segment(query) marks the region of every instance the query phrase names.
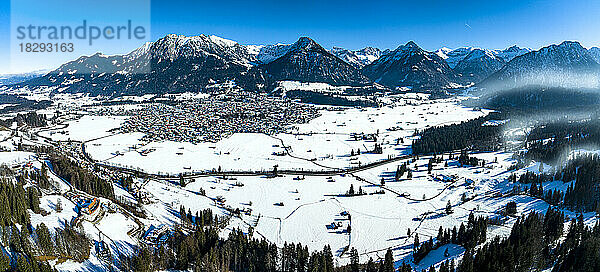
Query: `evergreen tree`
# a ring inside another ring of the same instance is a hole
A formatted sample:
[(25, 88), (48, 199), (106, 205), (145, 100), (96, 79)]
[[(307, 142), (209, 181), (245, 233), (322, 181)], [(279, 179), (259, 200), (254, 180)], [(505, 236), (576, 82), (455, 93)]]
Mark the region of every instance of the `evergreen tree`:
[(369, 258), (368, 263), (367, 261), (365, 272), (377, 272), (377, 267), (376, 269), (375, 263), (374, 263), (372, 258)]
[(394, 262), (393, 255), (391, 249), (388, 249), (386, 252), (383, 264), (383, 268), (382, 266), (381, 272), (394, 272)]
[(10, 267), (10, 258), (2, 252), (0, 252), (0, 271), (8, 271)]
[(418, 250), (420, 244), (419, 237), (418, 233), (415, 233), (415, 235), (413, 245), (413, 249), (414, 251)]
[(453, 209), (451, 204), (449, 200), (448, 200), (445, 210), (447, 214), (451, 214), (453, 213)]
[(33, 272), (33, 269), (31, 265), (24, 255), (20, 254), (17, 260), (17, 270), (20, 272)]
[(54, 254), (53, 249), (54, 246), (52, 240), (51, 235), (48, 229), (44, 223), (41, 223), (36, 230), (36, 233), (38, 238), (38, 242), (45, 256), (46, 255), (52, 255)]
[(359, 257), (357, 250), (354, 248), (353, 247), (350, 251), (350, 271), (353, 272), (359, 272), (360, 268), (360, 264)]
[(352, 196), (356, 195), (355, 194), (354, 188), (352, 183), (350, 186), (349, 192), (348, 190), (347, 195)]

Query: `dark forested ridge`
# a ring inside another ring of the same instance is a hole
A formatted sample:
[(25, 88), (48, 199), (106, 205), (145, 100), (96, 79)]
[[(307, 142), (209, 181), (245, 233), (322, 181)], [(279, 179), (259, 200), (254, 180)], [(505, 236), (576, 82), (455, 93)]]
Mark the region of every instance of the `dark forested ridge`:
[(432, 250), (438, 249), (440, 246), (448, 244), (457, 244), (462, 246), (467, 249), (473, 249), (478, 245), (486, 241), (487, 223), (487, 219), (484, 217), (475, 217), (472, 212), (469, 216), (467, 224), (462, 223), (458, 229), (455, 227), (444, 230), (441, 225), (438, 231), (437, 239), (434, 242), (433, 238), (419, 244), (418, 237), (418, 233), (415, 237), (415, 242), (413, 256), (414, 261), (418, 263), (429, 254)]
[[(479, 248), (467, 248), (462, 260), (455, 267), (453, 262), (444, 262), (437, 270), (432, 266), (427, 272), (473, 272), (477, 271), (512, 272), (541, 271), (550, 270), (554, 272), (579, 271), (589, 272), (600, 271), (600, 250), (600, 224), (590, 228), (584, 225), (582, 216), (571, 220), (566, 230), (564, 226), (564, 215), (558, 210), (550, 208), (544, 215), (535, 213), (520, 217), (514, 225), (508, 237), (503, 239), (496, 237)], [(559, 240), (564, 234), (565, 240)]]
[(40, 260), (47, 257), (70, 259), (81, 262), (89, 258), (91, 241), (82, 234), (70, 226), (68, 222), (63, 223), (64, 228), (50, 231), (43, 222), (37, 226), (31, 225), (29, 211), (38, 214), (43, 212), (40, 208), (39, 192), (37, 188), (32, 186), (24, 188), (23, 176), (17, 177), (8, 169), (1, 166), (0, 171), (0, 218), (0, 245), (3, 249), (0, 253), (0, 271), (30, 271), (34, 272), (55, 271), (49, 264)]
[(562, 233), (563, 229), (563, 215), (559, 212), (549, 209), (545, 216), (534, 213), (522, 218), (519, 218), (513, 227), (508, 238), (505, 239), (495, 238), (490, 242), (476, 250), (467, 250), (462, 261), (458, 266), (457, 271), (463, 272), (480, 271), (516, 272), (523, 271), (539, 271), (550, 267), (557, 256), (553, 243)]
[(417, 154), (438, 153), (465, 149), (472, 150), (497, 150), (501, 141), (501, 133), (503, 128), (502, 124), (485, 123), (492, 120), (502, 120), (503, 115), (498, 113), (493, 113), (486, 116), (456, 124), (447, 125), (428, 128), (419, 133), (420, 138), (414, 141), (412, 145), (413, 153)]
[(59, 154), (53, 154), (50, 159), (53, 169), (57, 175), (64, 179), (78, 189), (96, 196), (100, 196), (112, 199), (114, 198), (114, 192), (113, 185), (109, 182), (102, 179), (87, 169), (82, 167), (67, 157)]
[[(579, 156), (566, 162), (564, 167), (546, 174), (542, 173), (538, 174), (528, 172), (518, 177), (513, 174), (512, 179), (521, 183), (531, 184), (528, 194), (545, 199), (548, 203), (561, 206), (573, 210), (586, 212), (593, 211), (600, 213), (600, 157), (596, 154), (588, 154)], [(553, 181), (574, 182), (568, 186), (565, 192), (554, 190), (544, 191), (542, 185), (545, 182)]]
[(47, 125), (47, 121), (45, 115), (39, 115), (35, 112), (34, 111), (24, 114), (19, 113), (15, 117), (7, 119), (0, 120), (0, 125), (8, 128), (9, 127), (11, 126), (13, 122), (15, 122), (19, 125), (27, 125), (31, 127), (42, 127)]
[(533, 114), (546, 113), (558, 113), (570, 110), (575, 110), (579, 111), (585, 108), (593, 109), (600, 101), (600, 96), (596, 90), (571, 89), (565, 88), (551, 88), (539, 86), (526, 86), (502, 91), (487, 95), (481, 98), (482, 102), (476, 102), (479, 106), (498, 110), (511, 115)]
[(371, 100), (357, 99), (350, 99), (345, 96), (335, 96), (330, 94), (326, 94), (312, 91), (292, 90), (286, 92), (286, 97), (293, 99), (299, 99), (303, 103), (308, 103), (320, 105), (348, 106), (372, 107), (377, 106), (376, 102)]
[(13, 112), (33, 110), (42, 109), (49, 107), (52, 103), (52, 102), (48, 100), (36, 101), (27, 99), (16, 95), (8, 94), (0, 94), (0, 104), (10, 104), (0, 109), (0, 113), (3, 114)]
[(559, 160), (564, 160), (561, 156), (567, 155), (569, 151), (579, 148), (592, 147), (600, 145), (600, 120), (598, 116), (587, 119), (575, 121), (564, 119), (536, 126), (527, 136), (527, 158), (553, 163)]

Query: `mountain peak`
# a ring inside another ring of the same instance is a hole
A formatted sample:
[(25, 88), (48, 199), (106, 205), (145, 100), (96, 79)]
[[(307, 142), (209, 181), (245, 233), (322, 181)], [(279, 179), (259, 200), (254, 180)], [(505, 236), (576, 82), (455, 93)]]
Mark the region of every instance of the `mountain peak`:
[(426, 90), (439, 89), (458, 86), (458, 77), (443, 59), (435, 53), (429, 52), (422, 49), (413, 41), (410, 41), (404, 45), (399, 46), (396, 50), (384, 55), (372, 63), (364, 67), (362, 72), (374, 81), (392, 88), (409, 87)]
[(401, 45), (393, 51), (392, 52), (391, 54), (394, 55), (403, 55), (407, 53), (408, 52), (418, 52), (423, 51), (414, 41), (410, 41), (403, 45)]
[(358, 69), (326, 50), (309, 37), (302, 37), (291, 46), (287, 52), (276, 59), (262, 66), (274, 81), (289, 80), (307, 82), (318, 82), (327, 83), (332, 85), (361, 86), (369, 83), (369, 81)]
[(544, 47), (536, 51), (532, 51), (514, 58), (507, 63), (504, 67), (480, 83), (480, 86), (499, 89), (506, 88), (512, 88), (525, 85), (538, 85), (556, 87), (574, 86), (579, 87), (588, 86), (583, 82), (580, 81), (580, 77), (598, 73), (600, 66), (591, 54), (576, 41), (565, 41), (559, 44), (555, 44)]
[(321, 46), (317, 44), (314, 40), (308, 37), (301, 37), (292, 45), (291, 50), (309, 50), (315, 48), (321, 48)]
[(399, 46), (395, 51), (396, 54), (404, 54), (407, 52), (419, 52), (423, 51), (424, 52), (414, 41), (410, 41), (403, 45)]
[(520, 49), (521, 48), (516, 45), (513, 45), (509, 47), (504, 50), (505, 51), (516, 51)]
[(544, 47), (537, 51), (531, 52), (538, 54), (568, 54), (563, 57), (570, 58), (578, 58), (579, 56), (588, 55), (587, 51), (579, 42), (575, 41), (564, 41), (559, 44), (554, 44)]
[(575, 41), (564, 41), (557, 46), (557, 47), (562, 48), (571, 48), (584, 49), (582, 45), (579, 42)]
[(596, 47), (591, 47), (588, 51), (592, 57), (596, 60), (596, 62), (600, 63), (600, 48)]
[(406, 43), (405, 46), (405, 47), (418, 48), (420, 47), (413, 41), (410, 41)]
[(330, 52), (331, 53), (344, 61), (358, 69), (360, 69), (376, 60), (381, 56), (381, 50), (377, 48), (371, 47), (367, 47), (357, 50), (350, 50), (340, 47), (334, 46)]

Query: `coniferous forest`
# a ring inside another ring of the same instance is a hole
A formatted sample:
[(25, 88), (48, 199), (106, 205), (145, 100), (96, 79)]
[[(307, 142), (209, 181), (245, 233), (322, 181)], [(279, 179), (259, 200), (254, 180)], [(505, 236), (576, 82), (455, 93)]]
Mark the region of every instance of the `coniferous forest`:
[(89, 257), (91, 243), (86, 236), (72, 227), (68, 221), (63, 223), (64, 228), (51, 232), (43, 222), (36, 227), (31, 224), (29, 211), (39, 215), (41, 211), (39, 205), (39, 193), (35, 187), (28, 187), (24, 189), (23, 184), (16, 179), (10, 169), (0, 167), (0, 203), (3, 207), (0, 211), (0, 246), (9, 251), (0, 253), (0, 271), (31, 271), (38, 272), (55, 270), (43, 260), (51, 258), (59, 258), (83, 261)]
[[(596, 154), (588, 154), (586, 155), (581, 155), (568, 161), (562, 168), (553, 172), (543, 173), (538, 174), (530, 172), (526, 172), (518, 177), (513, 174), (510, 178), (514, 182), (529, 184), (528, 194), (544, 199), (549, 203), (577, 211), (586, 212), (595, 211), (600, 213), (600, 157)], [(544, 191), (542, 186), (544, 182), (561, 181), (569, 184), (565, 192), (554, 190)]]
[(600, 144), (600, 119), (592, 117), (592, 118), (578, 121), (560, 120), (537, 126), (527, 135), (527, 158), (543, 161), (549, 163), (553, 163), (561, 160), (565, 160), (564, 156), (571, 150), (582, 147), (589, 146), (596, 146)]
[(78, 189), (91, 194), (108, 198), (114, 198), (114, 190), (111, 183), (102, 179), (73, 161), (64, 155), (53, 154), (50, 159), (54, 171), (61, 177)]
[(458, 150), (496, 150), (502, 141), (500, 135), (504, 126), (487, 122), (491, 120), (502, 120), (502, 115), (498, 113), (493, 113), (484, 117), (462, 122), (458, 124), (454, 124), (428, 128), (417, 134), (421, 137), (413, 141), (412, 145), (413, 153), (418, 154), (440, 153)]

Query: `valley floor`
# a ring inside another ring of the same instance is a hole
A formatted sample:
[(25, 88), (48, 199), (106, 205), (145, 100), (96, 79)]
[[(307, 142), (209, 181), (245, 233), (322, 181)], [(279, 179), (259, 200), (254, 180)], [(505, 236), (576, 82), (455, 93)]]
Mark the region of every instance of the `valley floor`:
[[(419, 271), (453, 258), (460, 258), (464, 251), (461, 246), (449, 244), (432, 252), (418, 264), (412, 262), (413, 240), (416, 233), (422, 241), (437, 236), (439, 226), (446, 228), (465, 224), (470, 214), (501, 218), (501, 224), (489, 226), (487, 237), (507, 236), (517, 217), (533, 211), (544, 213), (549, 207), (548, 203), (524, 194), (511, 194), (513, 184), (507, 178), (516, 171), (508, 170), (515, 163), (510, 152), (503, 151), (471, 154), (488, 162), (485, 167), (462, 166), (447, 153), (442, 155), (444, 161), (435, 165), (429, 174), (427, 166), (431, 156), (414, 157), (410, 148), (415, 133), (428, 127), (461, 122), (486, 115), (491, 111), (462, 107), (458, 100), (417, 100), (406, 97), (381, 108), (348, 108), (338, 112), (325, 107), (320, 110), (321, 116), (305, 124), (293, 126), (288, 132), (272, 135), (249, 133), (239, 133), (215, 143), (146, 142), (142, 140), (143, 133), (119, 133), (115, 130), (125, 121), (125, 116), (95, 116), (93, 108), (54, 127), (36, 132), (39, 137), (18, 136), (23, 141), (35, 144), (54, 144), (60, 141), (74, 141), (73, 157), (94, 162), (109, 169), (133, 170), (149, 174), (149, 178), (139, 178), (134, 181), (136, 190), (129, 191), (114, 182), (115, 195), (124, 201), (134, 203), (140, 199), (146, 218), (139, 218), (109, 200), (99, 199), (102, 204), (99, 209), (80, 218), (84, 232), (95, 241), (102, 240), (108, 242), (112, 252), (127, 255), (133, 254), (136, 246), (149, 241), (149, 233), (154, 230), (169, 230), (180, 224), (179, 213), (181, 206), (194, 213), (208, 208), (229, 219), (220, 234), (225, 236), (234, 229), (241, 229), (281, 246), (287, 242), (301, 243), (311, 250), (321, 250), (325, 244), (331, 245), (337, 264), (348, 264), (349, 248), (357, 248), (361, 262), (383, 258), (387, 249), (392, 249), (397, 265), (407, 262)], [(32, 214), (32, 225), (43, 223), (52, 228), (60, 228), (62, 221), (80, 217), (75, 212), (77, 201), (71, 194), (83, 194), (51, 172), (59, 188), (57, 192), (42, 197), (41, 206), (49, 215)], [(104, 270), (109, 266), (95, 251), (85, 263), (69, 261), (55, 265), (58, 270)], [(0, 152), (0, 162), (9, 165), (18, 165), (30, 162), (38, 169), (44, 161), (31, 152)], [(395, 178), (396, 169), (405, 162), (412, 171), (412, 178)], [(503, 217), (502, 210), (511, 200), (517, 203), (517, 215)], [(544, 184), (544, 188), (566, 190), (567, 183), (554, 182)], [(537, 171), (539, 163), (534, 163), (516, 172)], [(593, 224), (597, 219), (593, 213), (585, 214), (586, 224)], [(347, 195), (351, 187), (366, 194)], [(54, 210), (59, 198), (63, 206), (61, 213)], [(576, 212), (564, 210), (566, 216), (575, 218)], [(445, 212), (448, 202), (454, 213)], [(381, 143), (381, 152), (376, 152), (376, 143)], [(9, 139), (5, 145), (14, 147)], [(303, 174), (289, 174), (291, 170)], [(442, 254), (448, 248), (449, 256)]]

